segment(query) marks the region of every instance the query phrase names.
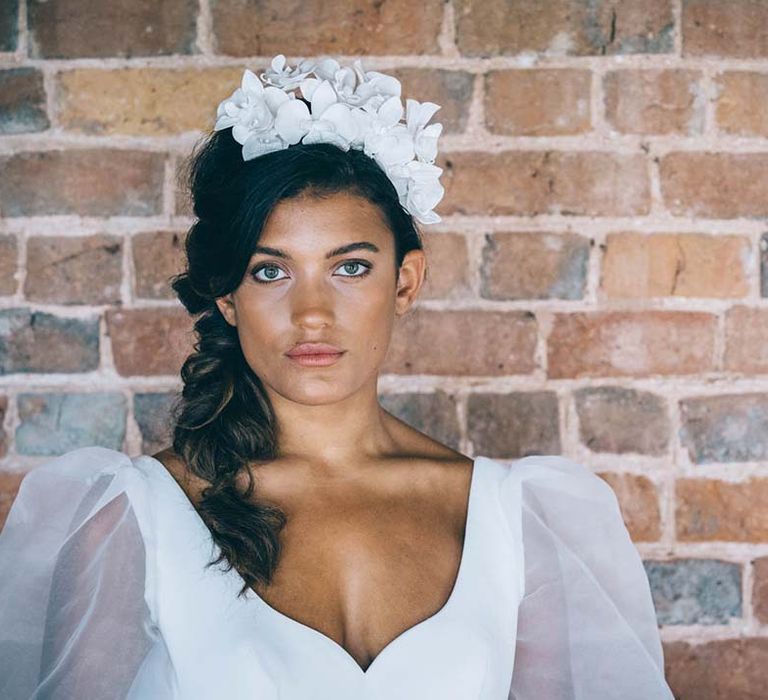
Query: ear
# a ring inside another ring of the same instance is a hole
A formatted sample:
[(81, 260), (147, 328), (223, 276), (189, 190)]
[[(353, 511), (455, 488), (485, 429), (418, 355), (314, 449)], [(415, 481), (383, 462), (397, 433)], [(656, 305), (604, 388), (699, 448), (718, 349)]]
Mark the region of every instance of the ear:
[(399, 271), (398, 276), (395, 304), (396, 315), (400, 316), (406, 313), (416, 299), (425, 279), (426, 271), (426, 257), (424, 251), (420, 249), (415, 249), (410, 251), (405, 255)]
[(216, 298), (215, 302), (221, 313), (230, 325), (236, 327), (237, 325), (236, 311), (234, 302), (231, 293), (224, 296)]

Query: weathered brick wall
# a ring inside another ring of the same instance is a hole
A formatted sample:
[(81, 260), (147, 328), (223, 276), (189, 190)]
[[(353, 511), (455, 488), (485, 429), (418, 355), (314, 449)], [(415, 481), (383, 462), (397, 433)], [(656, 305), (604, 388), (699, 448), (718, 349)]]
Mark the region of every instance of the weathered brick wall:
[(590, 466), (612, 485), (647, 567), (662, 628), (670, 682), (680, 698), (754, 698), (768, 688), (768, 611), (768, 262), (768, 0), (422, 0), (281, 3), (270, 0), (173, 0), (114, 3), (95, 0), (6, 0), (0, 8), (0, 112), (0, 500), (6, 511), (22, 473), (49, 456), (87, 443), (145, 453), (164, 445), (163, 420), (189, 340), (189, 321), (169, 292), (166, 279), (178, 269), (189, 210), (173, 184), (177, 165), (212, 119), (216, 104), (236, 86), (244, 65), (258, 69), (276, 52), (293, 59), (326, 52), (343, 58), (366, 53), (365, 67), (393, 72), (403, 80), (405, 96), (439, 102), (446, 197), (438, 209), (445, 222), (424, 230), (431, 275), (417, 310), (397, 331), (381, 386), (383, 404), (434, 436), (466, 452), (506, 458), (533, 453), (563, 453)]

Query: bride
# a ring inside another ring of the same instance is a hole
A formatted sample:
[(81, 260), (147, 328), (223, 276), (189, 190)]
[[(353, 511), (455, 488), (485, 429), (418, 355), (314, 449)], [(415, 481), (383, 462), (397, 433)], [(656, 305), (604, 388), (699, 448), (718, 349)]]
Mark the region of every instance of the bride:
[(440, 124), (427, 124), (439, 106), (408, 99), (404, 122), (399, 83), (388, 75), (340, 66), (334, 59), (303, 62), (292, 70), (279, 55), (260, 77), (246, 70), (241, 85), (218, 109), (216, 126), (190, 159), (188, 178), (196, 219), (186, 238), (186, 271), (173, 279), (173, 290), (195, 321), (196, 346), (181, 370), (183, 389), (174, 407), (172, 444), (156, 454), (135, 456), (95, 446), (75, 449), (34, 469), (25, 477), (0, 538), (0, 696), (4, 698), (151, 699), (441, 698), (445, 700), (671, 699), (664, 677), (662, 650), (647, 578), (610, 487), (585, 467), (560, 456), (533, 455), (510, 461), (479, 455), (471, 459), (401, 421), (380, 406), (376, 389), (394, 328), (425, 346), (430, 328), (410, 319), (427, 271), (418, 225), (440, 221), (433, 209), (443, 194), (435, 161)]

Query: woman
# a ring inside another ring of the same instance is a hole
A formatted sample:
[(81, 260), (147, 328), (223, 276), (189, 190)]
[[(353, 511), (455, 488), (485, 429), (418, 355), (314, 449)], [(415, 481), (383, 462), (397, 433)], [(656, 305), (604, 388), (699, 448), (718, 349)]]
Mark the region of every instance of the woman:
[(443, 194), (434, 162), (439, 125), (426, 125), (438, 105), (410, 101), (402, 124), (398, 82), (383, 74), (343, 68), (330, 59), (289, 69), (280, 55), (260, 80), (247, 70), (240, 89), (219, 106), (216, 128), (190, 161), (189, 182), (197, 220), (186, 237), (187, 270), (172, 282), (179, 299), (196, 320), (197, 345), (182, 367), (183, 390), (174, 410), (172, 446), (150, 457), (97, 447), (78, 448), (31, 471), (24, 479), (0, 539), (0, 697), (270, 700), (274, 698), (433, 698), (450, 699), (671, 698), (647, 578), (609, 486), (583, 466), (558, 456), (528, 456), (510, 463), (481, 456), (470, 459), (402, 422), (379, 406), (376, 386), (394, 325), (415, 304), (427, 267), (416, 223), (439, 221), (432, 209)]

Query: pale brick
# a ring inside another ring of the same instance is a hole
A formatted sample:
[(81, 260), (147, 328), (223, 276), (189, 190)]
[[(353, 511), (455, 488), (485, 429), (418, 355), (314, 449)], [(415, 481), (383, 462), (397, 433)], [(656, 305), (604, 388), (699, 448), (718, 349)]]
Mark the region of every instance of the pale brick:
[(753, 586), (752, 605), (755, 616), (761, 624), (768, 624), (768, 556), (762, 556), (753, 559), (751, 563), (753, 568)]
[(444, 171), (441, 178), (447, 194), (436, 210), (442, 214), (501, 215), (533, 216), (543, 214), (598, 216), (634, 216), (648, 213), (650, 204), (650, 190), (647, 164), (644, 156), (594, 152), (504, 151), (494, 154), (478, 152), (458, 152), (443, 154), (437, 158)]
[(66, 304), (108, 304), (119, 303), (121, 299), (120, 288), (122, 276), (122, 240), (119, 236), (97, 235), (77, 237), (32, 236), (27, 243), (27, 274), (24, 285), (24, 294), (29, 300)]
[(420, 298), (427, 299), (435, 299), (439, 298), (456, 299), (464, 298), (471, 293), (469, 275), (469, 263), (466, 239), (463, 235), (458, 234), (426, 232), (423, 237), (423, 242), (427, 263), (426, 279), (420, 292)]
[(618, 70), (607, 73), (604, 80), (606, 118), (610, 126), (617, 132), (643, 134), (670, 134), (693, 135), (701, 133), (703, 129), (705, 100), (700, 98), (701, 90), (701, 74), (696, 71), (674, 70)]
[(768, 137), (768, 111), (765, 106), (768, 102), (768, 74), (747, 71), (727, 72), (716, 77), (716, 83), (719, 93), (716, 105), (716, 121), (720, 130), (728, 133), (746, 136)]
[(673, 152), (660, 159), (661, 190), (666, 207), (675, 215), (698, 217), (723, 218), (749, 217), (760, 218), (768, 216), (768, 153), (713, 153)]
[(661, 535), (661, 529), (659, 503), (659, 498), (656, 487), (648, 477), (642, 475), (599, 472), (599, 476), (608, 483), (616, 495), (625, 524), (633, 542), (648, 541), (658, 541)]
[(169, 446), (172, 440), (173, 429), (171, 411), (172, 404), (177, 398), (179, 394), (173, 393), (148, 392), (150, 393), (139, 393), (134, 396), (134, 416), (140, 431), (142, 440), (142, 454), (154, 454)]
[(161, 299), (169, 299), (176, 297), (170, 285), (172, 277), (185, 269), (186, 258), (181, 234), (173, 231), (141, 232), (132, 237), (133, 260), (135, 275), (135, 293), (138, 298)]
[(494, 376), (532, 373), (535, 368), (534, 356), (537, 333), (537, 320), (530, 312), (503, 312), (474, 310), (434, 311), (415, 307), (397, 322), (381, 373), (443, 375), (479, 375)]
[(639, 312), (605, 311), (555, 314), (553, 328), (548, 340), (548, 373), (550, 378), (565, 378), (619, 376), (688, 375), (714, 371), (714, 342), (716, 327), (716, 317), (709, 313), (659, 310)]
[(678, 478), (675, 485), (676, 505), (675, 510), (676, 536), (679, 541), (694, 542), (716, 541), (762, 543), (768, 539), (768, 510), (765, 505), (768, 494), (768, 479), (761, 477), (752, 477), (744, 481), (733, 483), (711, 478)]
[(748, 237), (731, 235), (681, 234), (647, 234), (626, 232), (609, 234), (606, 239), (601, 278), (601, 293), (608, 298), (693, 297), (738, 298), (749, 295), (749, 277), (752, 258), (752, 247)]
[(11, 295), (15, 293), (17, 286), (17, 281), (16, 277), (17, 269), (17, 240), (15, 236), (11, 235), (0, 234), (0, 295)]
[(736, 306), (727, 310), (725, 318), (725, 346), (724, 366), (726, 370), (748, 374), (759, 374), (768, 372), (768, 309), (762, 308), (752, 308), (744, 306)]
[(768, 5), (762, 0), (682, 0), (682, 47), (684, 56), (710, 55), (745, 58), (759, 58), (768, 56)]
[(589, 71), (573, 69), (548, 69), (544, 70), (509, 70), (491, 71), (485, 77), (485, 105), (486, 125), (490, 132), (509, 135), (538, 136), (574, 134), (585, 132), (591, 129), (590, 91), (591, 75)]

